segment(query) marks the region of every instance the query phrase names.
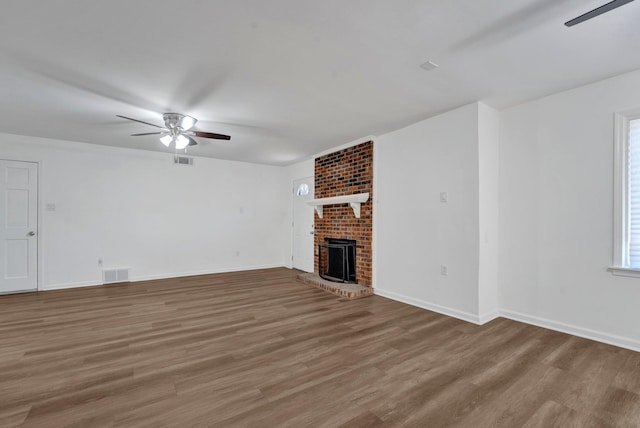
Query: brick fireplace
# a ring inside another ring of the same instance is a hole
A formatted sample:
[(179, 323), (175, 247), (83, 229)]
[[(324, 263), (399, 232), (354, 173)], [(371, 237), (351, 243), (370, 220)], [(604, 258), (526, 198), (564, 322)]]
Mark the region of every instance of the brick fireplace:
[(372, 227), (373, 163), (373, 142), (371, 141), (329, 154), (315, 159), (315, 199), (349, 195), (368, 192), (371, 196), (366, 202), (361, 205), (360, 218), (356, 218), (352, 209), (348, 204), (329, 205), (323, 207), (323, 219), (315, 215), (315, 272), (319, 274), (318, 263), (318, 244), (327, 242), (325, 238), (356, 240), (356, 252), (355, 263), (357, 284), (368, 287), (372, 287)]

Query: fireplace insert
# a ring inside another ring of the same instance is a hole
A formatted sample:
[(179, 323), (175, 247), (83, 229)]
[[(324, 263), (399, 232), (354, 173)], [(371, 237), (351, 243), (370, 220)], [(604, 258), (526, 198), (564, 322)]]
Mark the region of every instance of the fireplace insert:
[(354, 240), (331, 238), (325, 238), (325, 242), (318, 245), (318, 257), (319, 275), (323, 278), (334, 282), (353, 283), (357, 283), (356, 278), (356, 241)]

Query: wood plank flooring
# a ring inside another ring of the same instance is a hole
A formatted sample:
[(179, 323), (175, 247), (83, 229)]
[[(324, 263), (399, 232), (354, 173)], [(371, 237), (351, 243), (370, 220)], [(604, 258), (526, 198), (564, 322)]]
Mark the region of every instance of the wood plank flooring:
[(640, 426), (640, 354), (591, 341), (503, 319), (478, 326), (376, 296), (348, 302), (294, 280), (298, 271), (274, 269), (0, 297), (0, 427), (156, 427), (160, 426), (271, 427), (635, 427)]

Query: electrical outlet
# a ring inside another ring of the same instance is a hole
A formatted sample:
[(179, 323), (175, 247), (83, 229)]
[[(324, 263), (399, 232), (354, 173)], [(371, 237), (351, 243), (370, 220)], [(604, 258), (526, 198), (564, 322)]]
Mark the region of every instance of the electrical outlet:
[(446, 192), (441, 192), (440, 195), (440, 201), (441, 203), (445, 203), (448, 202), (448, 193)]
[(440, 268), (440, 272), (442, 276), (447, 276), (448, 274), (448, 267), (445, 265), (441, 265)]

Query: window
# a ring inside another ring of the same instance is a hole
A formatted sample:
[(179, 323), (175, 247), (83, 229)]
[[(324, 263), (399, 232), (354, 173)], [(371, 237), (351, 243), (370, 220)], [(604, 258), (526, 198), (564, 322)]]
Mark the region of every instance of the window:
[(614, 254), (613, 267), (609, 270), (615, 274), (640, 277), (640, 109), (616, 114), (615, 118), (616, 136), (615, 140), (614, 215)]
[(309, 184), (303, 183), (301, 184), (300, 184), (296, 192), (297, 196), (305, 196), (309, 194), (310, 190), (308, 185)]

